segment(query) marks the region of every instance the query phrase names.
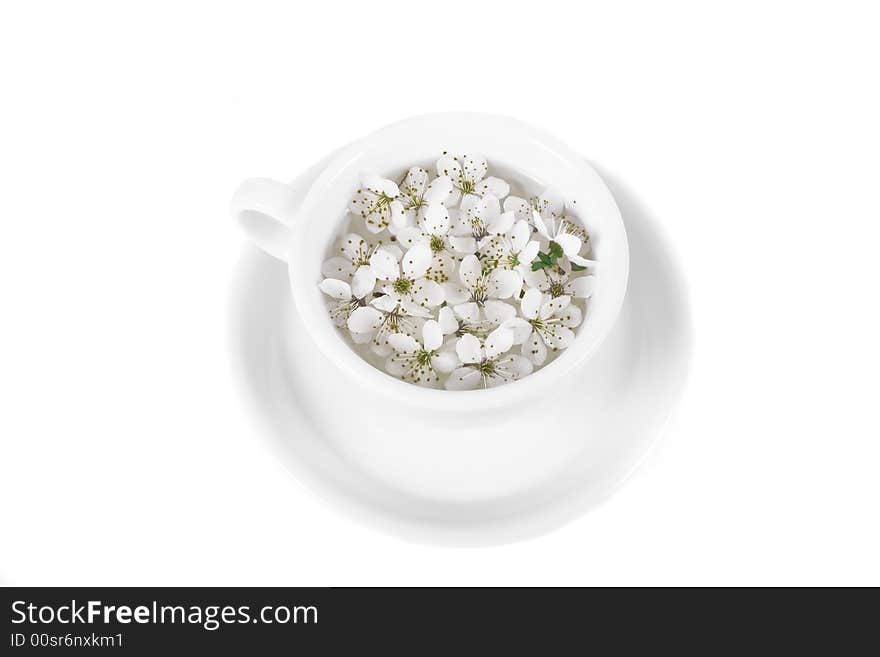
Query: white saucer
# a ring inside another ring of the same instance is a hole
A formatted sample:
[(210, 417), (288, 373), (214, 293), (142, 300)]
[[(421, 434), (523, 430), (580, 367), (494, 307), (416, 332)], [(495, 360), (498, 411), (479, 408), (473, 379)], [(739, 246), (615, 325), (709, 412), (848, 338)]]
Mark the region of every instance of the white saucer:
[[(458, 545), (486, 545), (510, 542), (542, 534), (575, 519), (609, 495), (630, 475), (658, 437), (683, 388), (691, 350), (690, 323), (686, 292), (676, 264), (657, 226), (620, 187), (604, 176), (622, 211), (630, 244), (631, 272), (625, 305), (612, 333), (586, 367), (549, 403), (524, 410), (519, 416), (479, 427), (450, 429), (396, 412), (387, 402), (349, 381), (310, 344), (293, 309), (285, 265), (249, 245), (244, 249), (233, 284), (231, 310), (232, 362), (243, 393), (262, 432), (293, 475), (314, 492), (361, 523), (412, 541)], [(311, 171), (296, 182), (306, 183)]]

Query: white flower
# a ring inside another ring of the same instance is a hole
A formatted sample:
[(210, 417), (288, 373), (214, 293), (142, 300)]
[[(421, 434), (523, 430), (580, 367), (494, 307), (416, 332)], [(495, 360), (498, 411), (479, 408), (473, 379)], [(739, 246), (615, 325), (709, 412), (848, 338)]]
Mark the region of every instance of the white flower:
[(377, 249), (382, 249), (388, 252), (398, 260), (402, 257), (402, 251), (398, 246), (390, 243), (384, 244), (381, 240), (376, 243), (371, 243), (356, 233), (349, 233), (342, 236), (337, 243), (336, 252), (342, 255), (334, 256), (325, 261), (322, 266), (322, 274), (327, 278), (334, 278), (342, 280), (350, 280), (354, 272), (363, 266), (369, 266), (370, 258)]
[(524, 220), (531, 223), (533, 218), (531, 212), (536, 211), (544, 217), (551, 216), (555, 218), (563, 217), (565, 210), (564, 199), (554, 190), (549, 188), (544, 190), (540, 196), (532, 196), (528, 200), (515, 196), (509, 196), (505, 198), (503, 206), (505, 211), (514, 211), (517, 220)]
[[(532, 288), (526, 291), (521, 301), (521, 313), (531, 328), (531, 332), (522, 344), (522, 354), (536, 365), (541, 365), (546, 361), (548, 348), (552, 351), (563, 349), (570, 345), (574, 338), (574, 334), (571, 328), (578, 326), (582, 320), (581, 310), (571, 303), (571, 297), (565, 295), (555, 298), (542, 294), (539, 289)], [(514, 331), (514, 340), (521, 337), (524, 323), (516, 318), (502, 325)]]
[(521, 282), (517, 273), (503, 269), (494, 269), (490, 271), (484, 271), (480, 262), (475, 255), (468, 255), (462, 260), (459, 270), (460, 285), (451, 281), (443, 285), (447, 303), (451, 305), (456, 315), (463, 320), (475, 324), (484, 320), (493, 325), (497, 325), (516, 314), (516, 309), (502, 300), (509, 298), (521, 288)]
[(548, 294), (553, 298), (565, 295), (580, 299), (585, 299), (591, 297), (595, 288), (596, 276), (590, 275), (572, 277), (566, 274), (557, 275), (553, 273), (548, 273), (545, 268), (533, 273), (528, 282), (529, 285), (538, 289), (543, 293)]
[[(508, 196), (504, 201), (504, 211), (514, 211), (517, 220), (527, 220), (545, 240), (559, 243), (568, 259), (582, 268), (596, 263), (580, 256), (581, 245), (587, 242), (589, 238), (585, 229), (574, 216), (567, 214), (564, 199), (555, 190), (548, 188), (538, 197), (531, 197), (527, 200), (514, 196)], [(578, 239), (579, 243), (569, 239), (568, 235)], [(539, 219), (534, 218), (537, 211)]]
[(586, 237), (586, 231), (567, 217), (557, 218), (549, 215), (545, 222), (539, 212), (533, 211), (533, 221), (538, 233), (548, 241), (553, 241), (559, 245), (570, 262), (581, 267), (585, 267), (596, 264), (595, 261), (584, 258), (579, 255), (583, 242)]
[(449, 211), (441, 204), (433, 202), (425, 208), (424, 214), (418, 226), (406, 227), (397, 234), (397, 241), (405, 248), (409, 248), (419, 245), (423, 245), (430, 249), (432, 256), (430, 265), (424, 277), (439, 283), (447, 282), (454, 271), (458, 259), (454, 255), (455, 248), (451, 242)]
[(357, 344), (369, 343), (372, 351), (381, 356), (387, 356), (391, 351), (387, 336), (397, 333), (416, 335), (426, 319), (430, 317), (430, 313), (421, 307), (406, 308), (399, 301), (380, 292), (368, 305), (354, 309), (346, 322), (353, 340)]
[(410, 335), (395, 333), (388, 336), (388, 341), (395, 353), (386, 362), (385, 367), (387, 372), (402, 379), (422, 386), (433, 387), (439, 382), (438, 372), (445, 373), (453, 370), (458, 361), (455, 355), (449, 351), (441, 351), (443, 336), (440, 326), (435, 320), (427, 320), (422, 329), (423, 340), (420, 342)]
[(336, 326), (341, 327), (346, 325), (352, 313), (356, 310), (366, 305), (366, 296), (373, 292), (375, 286), (376, 278), (369, 266), (361, 266), (353, 276), (350, 284), (341, 280), (326, 277), (319, 285), (320, 290), (337, 301), (330, 307), (330, 316)]
[(458, 203), (461, 197), (470, 194), (475, 194), (481, 196), (491, 193), (497, 198), (503, 198), (509, 194), (510, 189), (508, 184), (500, 178), (486, 176), (488, 172), (488, 165), (486, 159), (481, 155), (474, 154), (458, 156), (445, 155), (436, 163), (438, 176), (447, 176), (451, 180), (453, 188), (447, 200), (447, 205), (452, 206)]
[(362, 187), (358, 189), (354, 197), (349, 204), (349, 211), (364, 218), (367, 230), (373, 233), (379, 233), (393, 222), (401, 226), (404, 221), (404, 206), (399, 199), (400, 193), (398, 186), (392, 181), (373, 175), (363, 175), (361, 181)]
[(427, 309), (440, 305), (444, 299), (444, 290), (437, 282), (424, 278), (432, 261), (431, 249), (423, 244), (417, 244), (405, 253), (400, 264), (391, 254), (379, 249), (370, 257), (370, 267), (377, 278), (386, 282), (382, 289), (385, 294), (398, 303), (411, 315), (427, 315)]
[(472, 195), (465, 196), (461, 204), (458, 220), (453, 230), (453, 246), (458, 250), (464, 253), (474, 253), (482, 240), (488, 236), (504, 234), (513, 227), (515, 216), (513, 212), (501, 213), (501, 207), (497, 197), (491, 194), (486, 194), (483, 198)]
[(494, 319), (473, 319), (468, 313), (470, 307), (461, 307), (465, 312), (465, 316), (458, 315), (449, 305), (440, 308), (437, 319), (445, 336), (451, 336), (460, 337), (466, 334), (470, 334), (481, 339), (485, 338), (490, 332), (496, 328), (504, 321), (515, 316), (517, 310), (508, 304), (503, 304), (507, 307), (500, 313), (492, 313)]
[(533, 369), (531, 361), (521, 355), (505, 353), (513, 346), (513, 332), (509, 329), (500, 326), (487, 336), (483, 344), (473, 335), (467, 334), (461, 337), (456, 344), (456, 351), (464, 366), (454, 370), (444, 384), (448, 390), (472, 390), (480, 387), (487, 388), (493, 387), (516, 380), (531, 373)]
[(400, 224), (392, 224), (388, 229), (395, 235), (399, 230), (408, 226), (414, 226), (423, 219), (429, 205), (443, 203), (448, 197), (453, 188), (451, 180), (446, 176), (441, 176), (428, 183), (429, 174), (426, 170), (419, 167), (412, 167), (399, 187), (400, 191), (399, 199), (404, 209), (404, 221)]
[(520, 278), (520, 288), (524, 282), (534, 280), (534, 273), (531, 268), (532, 262), (537, 256), (540, 246), (538, 242), (530, 239), (532, 232), (528, 222), (518, 220), (508, 232), (500, 236), (495, 236), (485, 240), (481, 247), (480, 252), (487, 267), (494, 268), (500, 268), (512, 271), (518, 274)]
[(568, 260), (582, 268), (596, 263), (579, 255), (583, 244), (589, 239), (586, 231), (576, 218), (567, 214), (564, 199), (554, 190), (548, 188), (538, 197), (531, 197), (529, 201), (513, 196), (504, 200), (504, 211), (512, 211), (518, 220), (526, 220), (532, 223), (538, 234), (548, 242), (553, 241), (559, 244)]

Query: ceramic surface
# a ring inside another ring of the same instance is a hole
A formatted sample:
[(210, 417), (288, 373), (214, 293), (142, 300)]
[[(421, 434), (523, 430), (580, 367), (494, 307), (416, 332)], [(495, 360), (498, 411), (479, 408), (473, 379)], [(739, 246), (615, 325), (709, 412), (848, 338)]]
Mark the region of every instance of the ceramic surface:
[(625, 215), (632, 257), (629, 287), (619, 320), (591, 359), (551, 395), (522, 405), (515, 414), (498, 413), (453, 428), (432, 421), (430, 411), (397, 405), (357, 377), (345, 378), (322, 350), (315, 349), (292, 300), (286, 265), (248, 245), (245, 249), (234, 281), (231, 309), (232, 364), (253, 417), (277, 455), (305, 486), (358, 522), (409, 540), (450, 545), (483, 545), (503, 543), (541, 534), (572, 520), (608, 496), (631, 473), (656, 440), (683, 387), (690, 351), (690, 325), (686, 293), (676, 263), (658, 226), (621, 188), (614, 189)]
[[(246, 180), (233, 197), (232, 211), (253, 241), (265, 251), (287, 262), (289, 283), (304, 331), (337, 369), (339, 378), (355, 379), (384, 398), (384, 403), (432, 412), (438, 422), (448, 421), (450, 412), (468, 414), (475, 423), (491, 420), (499, 409), (513, 411), (550, 393), (595, 353), (614, 326), (624, 298), (629, 270), (629, 254), (626, 232), (617, 205), (601, 178), (579, 154), (548, 134), (512, 118), (482, 114), (446, 113), (416, 117), (388, 126), (336, 152), (314, 169), (313, 176), (288, 185), (265, 179)], [(479, 152), (493, 165), (513, 170), (543, 186), (553, 186), (566, 200), (569, 208), (580, 218), (591, 237), (592, 256), (600, 263), (593, 271), (597, 283), (574, 342), (548, 364), (516, 383), (487, 390), (456, 392), (424, 388), (397, 380), (367, 363), (344, 342), (326, 312), (326, 299), (317, 286), (326, 250), (338, 234), (350, 200), (364, 171), (397, 178), (413, 163), (433, 163), (445, 150), (454, 153)]]

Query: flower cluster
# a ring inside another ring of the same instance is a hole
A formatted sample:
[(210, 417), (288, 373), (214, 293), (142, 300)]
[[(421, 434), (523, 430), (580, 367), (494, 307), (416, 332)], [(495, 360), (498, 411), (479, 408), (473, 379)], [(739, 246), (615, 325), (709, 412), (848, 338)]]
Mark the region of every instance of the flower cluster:
[(493, 387), (522, 378), (547, 363), (554, 353), (569, 347), (583, 318), (583, 305), (593, 293), (596, 278), (588, 272), (596, 263), (584, 256), (590, 252), (588, 233), (553, 190), (528, 198), (512, 195), (509, 183), (489, 174), (487, 160), (480, 155), (444, 156), (436, 164), (436, 177), (421, 167), (412, 167), (400, 183), (366, 174), (348, 207), (354, 217), (322, 268), (321, 291), (329, 297), (329, 314), (336, 326), (348, 333), (356, 348), (370, 360), (382, 364), (389, 374), (418, 385), (463, 390)]

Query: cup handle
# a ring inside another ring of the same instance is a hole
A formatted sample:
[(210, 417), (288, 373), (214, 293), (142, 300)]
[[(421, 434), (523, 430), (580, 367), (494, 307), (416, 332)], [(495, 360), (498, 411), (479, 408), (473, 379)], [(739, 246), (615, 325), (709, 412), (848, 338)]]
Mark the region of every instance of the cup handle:
[(290, 185), (267, 178), (251, 178), (243, 181), (233, 196), (231, 203), (232, 215), (250, 239), (261, 249), (274, 257), (286, 262), (288, 258), (289, 235), (291, 223), (305, 193)]

